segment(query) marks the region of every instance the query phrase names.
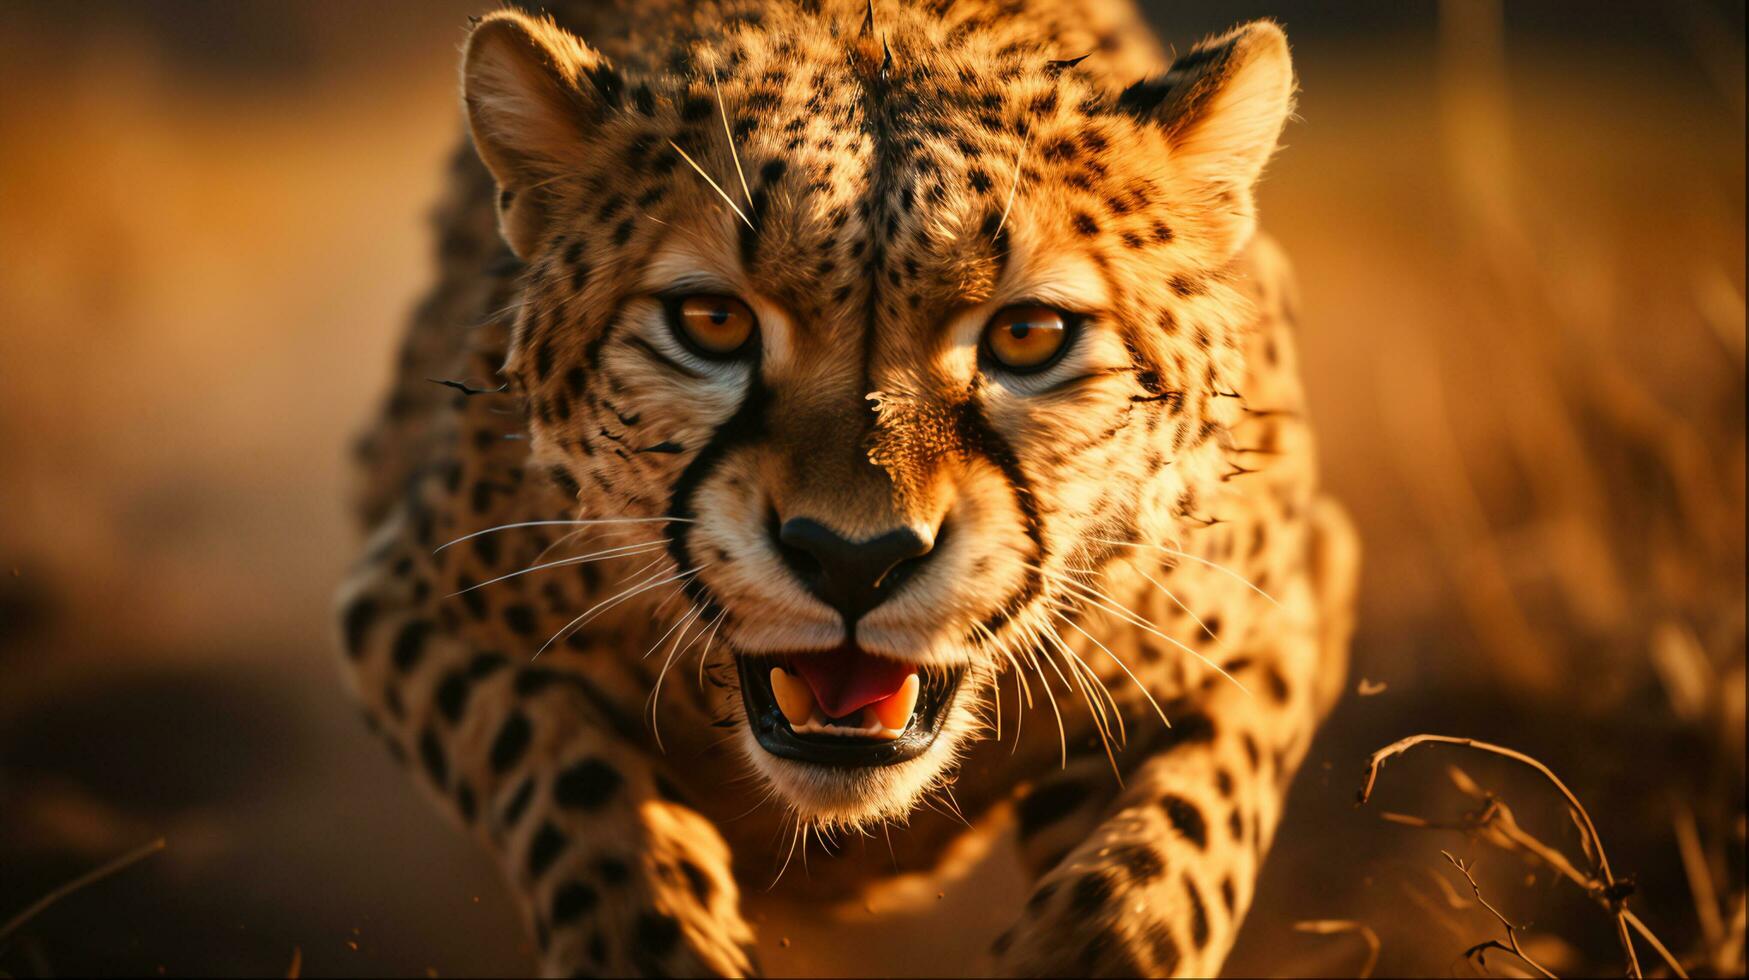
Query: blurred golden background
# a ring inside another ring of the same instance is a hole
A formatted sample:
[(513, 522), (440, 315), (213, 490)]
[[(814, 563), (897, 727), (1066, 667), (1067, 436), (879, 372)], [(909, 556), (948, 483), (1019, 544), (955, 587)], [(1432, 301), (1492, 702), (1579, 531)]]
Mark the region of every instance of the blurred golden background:
[[(1517, 923), (1527, 951), (1556, 973), (1622, 972), (1613, 918), (1549, 868), (1468, 834), (1380, 820), (1386, 810), (1449, 823), (1479, 809), (1444, 770), (1452, 762), (1508, 803), (1518, 822), (1581, 863), (1581, 841), (1548, 783), (1504, 760), (1422, 748), (1387, 768), (1373, 805), (1352, 807), (1367, 753), (1417, 731), (1486, 738), (1532, 754), (1557, 771), (1589, 809), (1617, 874), (1633, 875), (1632, 907), (1693, 974), (1744, 971), (1745, 359), (1744, 8), (1721, 1), (1463, 0), (1327, 4), (1160, 0), (1147, 6), (1176, 46), (1249, 16), (1278, 16), (1294, 42), (1303, 100), (1262, 192), (1264, 223), (1285, 245), (1301, 276), (1304, 363), (1329, 486), (1353, 508), (1367, 545), (1363, 605), (1350, 694), (1311, 751), (1230, 974), (1357, 975), (1376, 937), (1380, 974), (1467, 974), (1466, 947), (1505, 935), (1439, 850), (1471, 860), (1483, 894)], [(0, 23), (0, 566), (0, 923), (80, 873), (160, 836), (167, 850), (57, 903), (0, 943), (0, 973), (286, 974), (295, 954), (306, 975), (524, 972), (531, 962), (513, 911), (485, 861), (362, 731), (333, 663), (329, 596), (355, 545), (343, 511), (346, 447), (379, 398), (403, 320), (434, 269), (425, 214), (459, 130), (453, 78), (469, 2), (236, 4), (215, 0), (7, 5)], [(773, 971), (806, 969), (803, 958), (765, 936), (760, 953)]]

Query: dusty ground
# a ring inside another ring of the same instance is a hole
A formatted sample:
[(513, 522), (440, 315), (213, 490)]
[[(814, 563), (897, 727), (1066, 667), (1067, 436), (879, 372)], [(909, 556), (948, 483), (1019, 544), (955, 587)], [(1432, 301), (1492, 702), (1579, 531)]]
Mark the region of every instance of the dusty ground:
[[(421, 220), (457, 128), (450, 87), (464, 4), (358, 10), (337, 4), (269, 16), (192, 2), (9, 17), (0, 34), (0, 126), (0, 643), (0, 919), (82, 870), (161, 834), (168, 851), (53, 908), (0, 953), (0, 972), (282, 974), (298, 949), (305, 974), (504, 973), (527, 969), (529, 950), (491, 870), (363, 733), (332, 664), (327, 603), (353, 541), (341, 510), (344, 444), (376, 399), (400, 323), (426, 278), (430, 244)], [(1324, 442), (1325, 479), (1354, 509), (1369, 547), (1355, 674), (1386, 688), (1345, 700), (1313, 751), (1230, 973), (1352, 974), (1365, 958), (1358, 936), (1296, 933), (1300, 919), (1357, 919), (1381, 937), (1381, 973), (1450, 974), (1495, 925), (1454, 891), (1438, 847), (1476, 858), (1488, 896), (1533, 927), (1534, 952), (1556, 971), (1620, 970), (1609, 921), (1569, 887), (1464, 837), (1393, 826), (1351, 806), (1364, 755), (1394, 738), (1426, 729), (1496, 739), (1541, 756), (1589, 803), (1615, 866), (1638, 874), (1636, 909), (1677, 950), (1697, 952), (1706, 926), (1679, 855), (1675, 820), (1692, 808), (1726, 928), (1743, 892), (1744, 153), (1741, 10), (1719, 21), (1708, 4), (1597, 12), (1587, 26), (1550, 30), (1551, 12), (1510, 20), (1501, 75), (1482, 24), (1419, 11), (1351, 12), (1346, 24), (1280, 3), (1302, 69), (1303, 107), (1262, 195), (1266, 223), (1296, 257), (1304, 291), (1304, 363)], [(912, 919), (880, 925), (893, 972), (951, 969), (988, 938), (1001, 911), (989, 876), (949, 887)], [(1449, 818), (1465, 809), (1431, 754), (1389, 768), (1377, 806)], [(1464, 759), (1468, 771), (1506, 794), (1523, 822), (1577, 855), (1573, 833), (1546, 788), (1503, 764)], [(778, 972), (818, 966), (829, 942), (772, 910), (761, 956)], [(1240, 12), (1204, 7), (1172, 34), (1181, 43)]]

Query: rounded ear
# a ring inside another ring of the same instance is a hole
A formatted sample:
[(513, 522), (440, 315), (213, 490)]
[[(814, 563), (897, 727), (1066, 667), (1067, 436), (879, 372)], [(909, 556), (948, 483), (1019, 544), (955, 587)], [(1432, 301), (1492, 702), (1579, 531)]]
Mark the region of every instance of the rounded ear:
[(476, 150), (499, 186), (498, 205), (501, 233), (517, 256), (527, 259), (541, 240), (547, 221), (545, 185), (584, 163), (588, 139), (616, 101), (623, 87), (604, 57), (552, 22), (505, 10), (482, 19), (468, 37), (463, 58), (463, 93), (469, 127)]
[(1271, 21), (1254, 21), (1202, 42), (1174, 62), (1164, 76), (1136, 83), (1119, 95), (1119, 103), (1129, 111), (1164, 127), (1174, 163), (1187, 178), (1207, 182), (1238, 195), (1249, 211), (1250, 193), (1273, 151), (1294, 102), (1295, 80), (1286, 36), (1280, 27)]

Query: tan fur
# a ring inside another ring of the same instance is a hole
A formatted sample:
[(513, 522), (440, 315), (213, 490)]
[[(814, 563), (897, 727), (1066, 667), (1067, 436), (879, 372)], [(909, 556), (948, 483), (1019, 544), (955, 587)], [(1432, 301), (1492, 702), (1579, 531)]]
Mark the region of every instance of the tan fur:
[[(1343, 679), (1357, 554), (1339, 508), (1320, 496), (1293, 351), (1291, 279), (1275, 246), (1255, 233), (1253, 186), (1291, 109), (1293, 75), (1282, 31), (1262, 22), (1205, 42), (1169, 66), (1121, 0), (899, 3), (813, 2), (770, 2), (558, 6), (553, 21), (497, 12), (474, 28), (463, 59), (464, 98), (477, 155), (458, 156), (453, 192), (441, 216), (443, 277), (415, 322), (384, 417), (361, 444), (367, 550), (341, 599), (349, 676), (372, 724), (506, 865), (550, 972), (735, 975), (755, 969), (737, 894), (773, 835), (896, 824), (947, 785), (968, 812), (1016, 802), (1024, 861), (1039, 879), (1024, 918), (992, 947), (1005, 974), (1193, 974), (1217, 971), (1246, 908), (1290, 778)], [(842, 620), (789, 574), (770, 538), (771, 515), (813, 517), (854, 541), (902, 526), (941, 540), (921, 572), (854, 626), (861, 648), (967, 676), (939, 740), (920, 757), (888, 767), (843, 770), (779, 759), (758, 746), (742, 716), (734, 656), (830, 648), (848, 639)], [(1062, 363), (1037, 376), (1009, 375), (981, 361), (977, 338), (995, 310), (1027, 301), (1087, 314), (1087, 326)], [(759, 319), (758, 363), (702, 362), (671, 338), (658, 296), (687, 290), (739, 295)], [(880, 872), (842, 861), (813, 884), (842, 893)], [(930, 861), (946, 842), (920, 834), (905, 853)], [(434, 387), (432, 377), (466, 381), (473, 394)]]

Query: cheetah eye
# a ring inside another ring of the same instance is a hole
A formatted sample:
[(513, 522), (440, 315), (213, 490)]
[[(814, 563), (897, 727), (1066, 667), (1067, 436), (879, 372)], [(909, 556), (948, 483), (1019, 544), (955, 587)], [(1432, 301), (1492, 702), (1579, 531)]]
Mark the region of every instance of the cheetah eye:
[(984, 329), (982, 344), (988, 357), (1005, 370), (1017, 373), (1029, 373), (1039, 371), (1053, 364), (1066, 346), (1074, 321), (1070, 315), (1053, 308), (1034, 305), (1020, 305), (1003, 308), (993, 316)]
[(671, 326), (680, 339), (701, 356), (713, 359), (729, 359), (742, 352), (754, 335), (757, 322), (752, 310), (742, 301), (731, 296), (702, 294), (678, 297), (667, 304)]

